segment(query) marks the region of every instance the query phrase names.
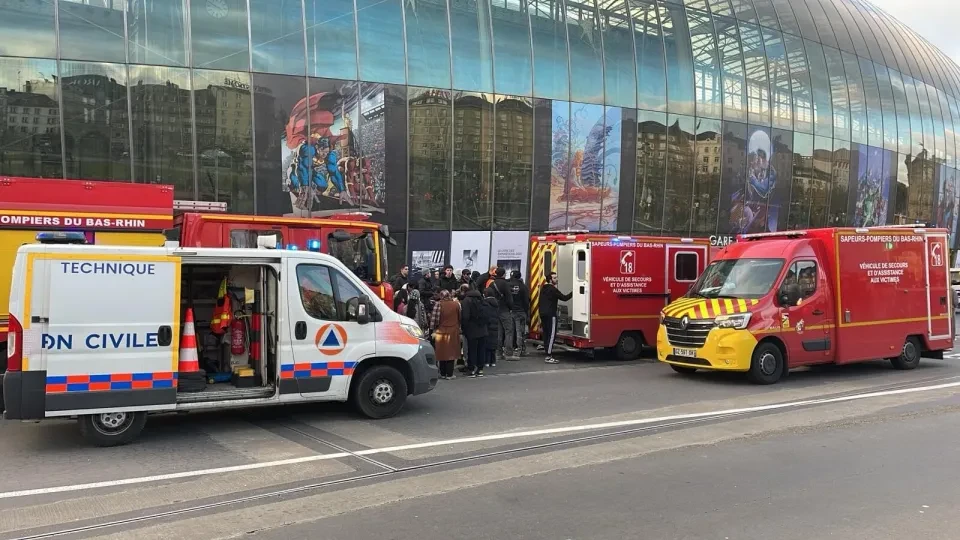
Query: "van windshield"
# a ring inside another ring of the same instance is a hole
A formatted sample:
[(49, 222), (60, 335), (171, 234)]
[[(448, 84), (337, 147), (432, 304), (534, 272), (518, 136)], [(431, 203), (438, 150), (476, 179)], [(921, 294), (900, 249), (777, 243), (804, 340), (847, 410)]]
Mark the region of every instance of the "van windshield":
[(707, 298), (758, 298), (767, 294), (771, 289), (784, 264), (784, 259), (730, 259), (717, 261), (710, 265), (691, 289), (687, 296), (697, 296)]

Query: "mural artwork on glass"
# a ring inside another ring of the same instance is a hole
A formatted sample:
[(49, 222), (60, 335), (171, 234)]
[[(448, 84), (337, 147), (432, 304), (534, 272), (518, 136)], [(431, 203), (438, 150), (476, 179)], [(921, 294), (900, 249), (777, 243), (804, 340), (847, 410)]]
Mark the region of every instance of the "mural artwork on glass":
[(777, 208), (777, 201), (771, 201), (771, 196), (774, 192), (778, 181), (777, 171), (771, 163), (773, 156), (773, 147), (768, 128), (752, 128), (747, 140), (746, 182), (744, 187), (731, 195), (731, 230), (734, 234), (776, 231), (778, 214), (768, 211), (770, 207)]
[(856, 197), (854, 204), (853, 223), (855, 227), (863, 227), (876, 226), (885, 224), (889, 199), (890, 183), (884, 180), (890, 178), (889, 169), (884, 171), (885, 163), (889, 167), (890, 159), (884, 160), (883, 155), (884, 151), (878, 148), (858, 144), (854, 145), (858, 154), (858, 165), (856, 176), (851, 178), (855, 183), (850, 190)]
[[(290, 112), (281, 141), (282, 183), (277, 187), (290, 196), (290, 210), (287, 215), (303, 217), (318, 217), (351, 210), (380, 213), (384, 211), (386, 195), (384, 179), (384, 88), (379, 84), (348, 83), (338, 83), (334, 91), (314, 92), (297, 103)], [(313, 79), (310, 90), (315, 90)]]
[(938, 196), (938, 202), (936, 210), (936, 226), (946, 228), (950, 231), (950, 243), (953, 244), (956, 233), (957, 215), (957, 201), (956, 170), (941, 165), (941, 179)]
[(621, 152), (620, 143), (622, 135), (622, 110), (618, 107), (606, 107), (605, 118), (605, 130), (609, 132), (605, 141), (603, 174), (600, 221), (598, 230), (607, 231), (616, 231), (618, 226), (618, 214), (620, 190), (621, 164)]
[[(619, 110), (612, 114), (601, 105), (570, 103), (570, 116), (566, 118), (567, 103), (554, 100), (553, 107), (554, 114), (552, 143), (550, 212), (549, 229), (584, 229), (594, 231), (599, 230), (602, 217), (603, 201), (611, 200), (608, 207), (612, 212), (614, 227), (616, 222), (617, 201), (619, 194), (619, 173), (621, 116)], [(616, 163), (610, 172), (605, 170), (605, 159), (609, 154)], [(604, 185), (605, 176), (610, 179), (611, 185)], [(605, 125), (608, 117), (613, 125)]]

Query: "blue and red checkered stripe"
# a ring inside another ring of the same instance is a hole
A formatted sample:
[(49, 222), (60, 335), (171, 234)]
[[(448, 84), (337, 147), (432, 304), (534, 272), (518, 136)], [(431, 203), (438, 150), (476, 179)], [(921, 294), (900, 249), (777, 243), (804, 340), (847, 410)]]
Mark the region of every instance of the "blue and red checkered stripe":
[(53, 376), (47, 376), (46, 381), (46, 393), (57, 393), (126, 390), (157, 389), (175, 388), (177, 384), (177, 372), (157, 372), (155, 373), (123, 373)]
[(352, 375), (356, 366), (357, 362), (322, 362), (318, 363), (305, 363), (287, 364), (281, 365), (281, 379), (310, 378), (335, 376)]

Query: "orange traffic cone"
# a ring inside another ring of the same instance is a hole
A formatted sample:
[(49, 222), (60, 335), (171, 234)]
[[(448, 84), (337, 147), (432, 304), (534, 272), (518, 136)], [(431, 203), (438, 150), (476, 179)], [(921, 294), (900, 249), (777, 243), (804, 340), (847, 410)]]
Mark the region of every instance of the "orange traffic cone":
[(196, 333), (192, 308), (188, 308), (186, 314), (181, 335), (178, 370), (178, 387), (180, 391), (191, 392), (204, 390), (206, 383), (206, 373), (200, 369), (198, 357)]

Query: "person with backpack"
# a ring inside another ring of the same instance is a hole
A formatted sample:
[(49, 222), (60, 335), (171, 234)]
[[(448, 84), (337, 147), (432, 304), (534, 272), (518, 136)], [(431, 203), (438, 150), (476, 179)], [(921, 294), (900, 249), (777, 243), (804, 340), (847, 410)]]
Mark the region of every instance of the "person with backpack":
[(428, 336), (429, 328), (429, 322), (426, 313), (426, 308), (422, 300), (419, 288), (416, 284), (412, 283), (408, 285), (408, 300), (405, 315), (416, 322), (424, 334)]
[(485, 347), (484, 342), (488, 334), (487, 320), (484, 311), (484, 299), (478, 290), (470, 290), (465, 295), (461, 305), (461, 328), (467, 342), (467, 373), (472, 377), (483, 377)]
[(518, 358), (526, 354), (526, 336), (529, 312), (530, 300), (530, 295), (528, 287), (521, 278), (521, 274), (519, 270), (515, 270), (511, 272), (511, 278), (508, 282), (511, 291), (513, 302), (513, 309), (511, 310), (512, 322), (512, 334), (515, 358)]

